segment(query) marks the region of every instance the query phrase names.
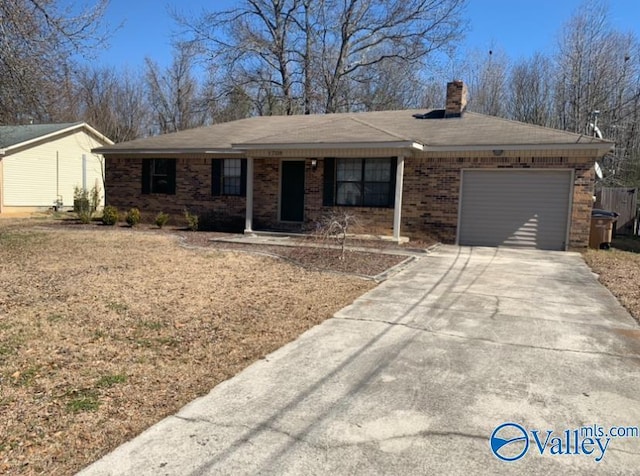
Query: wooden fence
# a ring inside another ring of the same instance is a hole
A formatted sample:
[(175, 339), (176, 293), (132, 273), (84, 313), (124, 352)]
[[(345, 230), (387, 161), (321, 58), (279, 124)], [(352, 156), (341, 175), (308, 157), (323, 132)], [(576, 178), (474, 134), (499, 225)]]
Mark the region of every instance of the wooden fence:
[(638, 188), (603, 188), (596, 193), (596, 202), (594, 207), (616, 212), (620, 215), (615, 225), (615, 233), (622, 235), (634, 235), (638, 233), (638, 215), (637, 202)]

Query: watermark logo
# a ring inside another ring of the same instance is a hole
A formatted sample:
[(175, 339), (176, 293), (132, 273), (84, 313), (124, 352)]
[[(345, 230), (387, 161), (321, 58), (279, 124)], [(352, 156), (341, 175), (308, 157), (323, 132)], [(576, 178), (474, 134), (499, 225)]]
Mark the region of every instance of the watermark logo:
[(490, 441), (491, 452), (499, 459), (506, 462), (514, 462), (524, 457), (530, 449), (537, 452), (541, 455), (560, 456), (585, 456), (593, 458), (595, 462), (600, 462), (604, 457), (612, 439), (621, 438), (640, 438), (640, 426), (612, 426), (608, 428), (596, 424), (573, 429), (568, 429), (558, 432), (550, 429), (542, 430), (535, 429), (528, 430), (518, 423), (507, 422), (496, 427), (491, 434)]
[(494, 455), (501, 460), (509, 462), (518, 460), (526, 454), (529, 448), (529, 438), (526, 430), (519, 424), (507, 422), (500, 425), (494, 429), (490, 439), (491, 449)]

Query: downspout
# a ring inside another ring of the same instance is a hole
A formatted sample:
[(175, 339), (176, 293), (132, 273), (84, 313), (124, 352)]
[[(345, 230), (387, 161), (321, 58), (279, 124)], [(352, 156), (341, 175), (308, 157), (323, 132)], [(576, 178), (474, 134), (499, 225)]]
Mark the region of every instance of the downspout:
[(82, 184), (83, 192), (87, 190), (86, 180), (87, 182), (87, 167), (86, 154), (82, 154)]
[(63, 201), (60, 194), (59, 187), (59, 151), (56, 151), (56, 194), (55, 211), (59, 211), (59, 210), (63, 205)]

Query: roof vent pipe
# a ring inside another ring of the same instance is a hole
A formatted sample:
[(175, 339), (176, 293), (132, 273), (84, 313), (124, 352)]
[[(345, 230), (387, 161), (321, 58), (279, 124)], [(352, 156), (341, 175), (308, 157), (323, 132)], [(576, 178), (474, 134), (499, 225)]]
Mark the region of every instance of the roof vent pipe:
[(603, 136), (600, 130), (597, 125), (598, 119), (600, 112), (599, 110), (592, 111), (593, 121), (588, 124), (588, 132), (590, 135), (599, 139), (603, 139)]

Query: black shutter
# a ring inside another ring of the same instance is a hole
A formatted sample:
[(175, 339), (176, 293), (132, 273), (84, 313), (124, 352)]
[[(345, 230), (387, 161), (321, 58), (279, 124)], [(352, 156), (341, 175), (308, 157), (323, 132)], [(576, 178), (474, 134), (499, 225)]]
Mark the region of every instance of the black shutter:
[(151, 193), (151, 164), (153, 159), (142, 159), (142, 194), (147, 194)]
[(241, 177), (240, 192), (240, 196), (246, 196), (247, 190), (247, 159), (241, 159)]
[(391, 160), (391, 172), (390, 183), (389, 200), (388, 202), (391, 209), (395, 206), (395, 195), (396, 183), (397, 161), (397, 157), (393, 157)]
[(167, 194), (175, 195), (176, 191), (176, 167), (177, 159), (168, 159), (167, 164), (167, 173), (168, 177), (167, 178), (168, 183), (167, 188)]
[(335, 173), (335, 158), (325, 158), (324, 161), (323, 192), (323, 206), (334, 206)]
[(222, 165), (223, 159), (212, 159), (212, 196), (221, 196), (221, 183)]

